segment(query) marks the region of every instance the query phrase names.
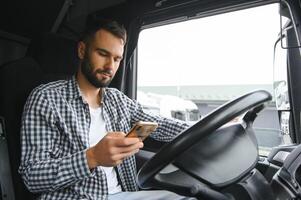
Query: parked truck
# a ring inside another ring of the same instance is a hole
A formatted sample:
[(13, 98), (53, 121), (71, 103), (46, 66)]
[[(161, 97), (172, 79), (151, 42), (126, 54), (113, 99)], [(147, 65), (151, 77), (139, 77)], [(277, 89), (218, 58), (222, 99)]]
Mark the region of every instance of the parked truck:
[(151, 113), (159, 114), (165, 117), (171, 118), (175, 118), (181, 120), (186, 121), (192, 124), (196, 122), (200, 119), (200, 114), (199, 110), (197, 106), (194, 102), (190, 100), (186, 100), (176, 96), (170, 95), (165, 95), (152, 93), (148, 93), (139, 91), (137, 94), (137, 98), (143, 107), (144, 110), (148, 112), (153, 112)]

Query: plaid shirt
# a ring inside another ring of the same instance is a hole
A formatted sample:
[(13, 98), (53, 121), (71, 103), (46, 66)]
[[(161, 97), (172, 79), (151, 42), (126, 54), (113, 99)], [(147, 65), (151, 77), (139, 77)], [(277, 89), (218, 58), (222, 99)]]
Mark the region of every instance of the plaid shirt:
[[(99, 167), (91, 170), (88, 167), (86, 156), (86, 151), (89, 146), (89, 140), (88, 136), (90, 123), (91, 120), (88, 103), (83, 99), (78, 86), (75, 77), (68, 80), (62, 80), (42, 85), (34, 89), (28, 99), (25, 105), (22, 119), (21, 136), (22, 149), (21, 164), (19, 170), (25, 184), (31, 192), (40, 193), (40, 199), (73, 199), (107, 199), (108, 191), (105, 173)], [(170, 141), (180, 132), (189, 126), (182, 122), (151, 115), (143, 112), (142, 108), (139, 103), (130, 99), (125, 95), (116, 89), (110, 88), (106, 88), (103, 97), (103, 112), (107, 131), (117, 131), (128, 132), (134, 123), (138, 121), (152, 121), (156, 122), (160, 125), (152, 136), (154, 139), (162, 141)], [(124, 162), (116, 167), (119, 181), (123, 191), (134, 191), (138, 190), (136, 182), (136, 166), (135, 157), (131, 156), (123, 161)]]

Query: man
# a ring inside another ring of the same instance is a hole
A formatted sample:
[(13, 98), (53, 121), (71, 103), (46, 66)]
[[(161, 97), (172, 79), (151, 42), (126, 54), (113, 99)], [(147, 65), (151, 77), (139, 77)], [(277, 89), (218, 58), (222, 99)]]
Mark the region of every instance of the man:
[(29, 97), (25, 106), (22, 121), (21, 135), (22, 149), (21, 165), (19, 171), (23, 178), (26, 185), (30, 191), (40, 193), (40, 199), (143, 199), (181, 199), (186, 198), (167, 191), (146, 191), (132, 192), (138, 190), (136, 182), (136, 165), (134, 156), (144, 144), (137, 138), (126, 138), (125, 133), (129, 131), (132, 125), (138, 121), (151, 121), (156, 122), (160, 125), (152, 137), (162, 141), (170, 141), (177, 134), (189, 126), (180, 122), (144, 113), (140, 105), (135, 101), (130, 99), (116, 89), (107, 88), (115, 74), (122, 59), (126, 37), (126, 30), (116, 22), (107, 20), (100, 20), (90, 24), (78, 45), (78, 55), (81, 60), (77, 74), (71, 79), (52, 82), (35, 88)]

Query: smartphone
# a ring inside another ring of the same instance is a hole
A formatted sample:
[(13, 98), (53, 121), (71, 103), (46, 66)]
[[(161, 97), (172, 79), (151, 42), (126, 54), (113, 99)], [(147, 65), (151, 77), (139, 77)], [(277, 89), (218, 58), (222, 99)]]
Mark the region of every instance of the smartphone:
[(142, 142), (147, 137), (154, 131), (155, 131), (158, 126), (158, 123), (154, 122), (148, 122), (140, 121), (136, 123), (135, 124), (131, 129), (126, 135), (126, 137), (137, 137), (141, 139)]

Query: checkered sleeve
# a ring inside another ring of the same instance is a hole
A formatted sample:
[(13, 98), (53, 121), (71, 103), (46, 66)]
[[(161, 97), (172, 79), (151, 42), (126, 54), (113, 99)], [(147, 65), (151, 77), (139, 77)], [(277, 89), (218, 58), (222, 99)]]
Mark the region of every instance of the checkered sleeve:
[(29, 97), (25, 106), (22, 118), (21, 135), (21, 143), (22, 147), (21, 158), (21, 164), (19, 168), (19, 172), (21, 175), (27, 188), (32, 192), (48, 192), (67, 187), (82, 179), (91, 175), (86, 158), (85, 149), (74, 154), (62, 156), (58, 156), (60, 150), (57, 146), (57, 143), (60, 139), (60, 133), (56, 125), (57, 121), (55, 114), (53, 110), (53, 105), (49, 102), (44, 93), (36, 89)]
[(128, 109), (131, 111), (131, 119), (132, 123), (134, 123), (138, 121), (144, 121), (157, 122), (159, 126), (158, 126), (157, 130), (150, 136), (159, 141), (169, 142), (170, 141), (176, 136), (189, 127), (189, 125), (185, 122), (180, 120), (167, 118), (161, 116), (148, 113), (143, 110), (141, 105), (137, 101), (124, 97), (126, 100)]

